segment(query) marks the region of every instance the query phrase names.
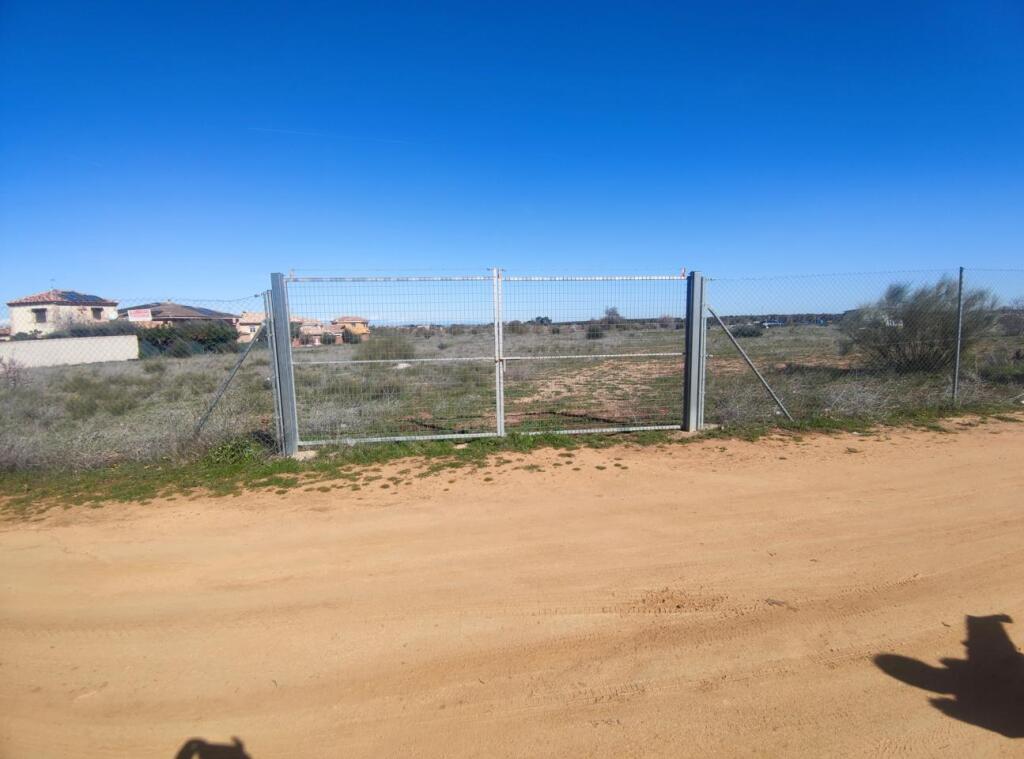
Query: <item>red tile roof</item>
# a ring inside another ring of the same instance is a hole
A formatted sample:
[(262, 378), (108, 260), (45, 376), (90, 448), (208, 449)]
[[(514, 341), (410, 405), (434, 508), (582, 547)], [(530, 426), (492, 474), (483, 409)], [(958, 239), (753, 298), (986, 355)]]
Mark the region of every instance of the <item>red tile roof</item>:
[(117, 302), (94, 295), (84, 294), (76, 291), (52, 289), (48, 291), (27, 296), (8, 302), (8, 306), (17, 306), (42, 304), (49, 305), (113, 306), (117, 306)]

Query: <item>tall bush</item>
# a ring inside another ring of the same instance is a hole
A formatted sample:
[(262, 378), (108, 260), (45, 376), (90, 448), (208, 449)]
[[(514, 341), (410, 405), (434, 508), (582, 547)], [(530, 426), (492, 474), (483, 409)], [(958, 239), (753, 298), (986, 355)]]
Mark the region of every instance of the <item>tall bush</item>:
[(232, 325), (225, 322), (212, 320), (198, 320), (183, 323), (162, 325), (138, 330), (143, 355), (169, 354), (175, 357), (185, 357), (189, 355), (201, 353), (234, 353), (238, 347), (238, 332)]
[[(922, 372), (943, 370), (951, 366), (955, 357), (958, 311), (958, 282), (951, 278), (943, 278), (933, 285), (914, 288), (907, 284), (892, 283), (879, 300), (844, 315), (838, 328), (846, 338), (845, 349), (861, 351), (874, 365), (900, 372)], [(987, 289), (973, 289), (963, 293), (962, 351), (968, 350), (995, 322), (996, 299)]]

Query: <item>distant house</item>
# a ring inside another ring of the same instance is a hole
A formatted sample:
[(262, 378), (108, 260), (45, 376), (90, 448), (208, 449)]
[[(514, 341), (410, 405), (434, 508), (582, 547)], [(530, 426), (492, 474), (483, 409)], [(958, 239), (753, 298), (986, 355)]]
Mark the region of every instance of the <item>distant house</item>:
[(199, 321), (221, 321), (237, 327), (240, 317), (236, 315), (202, 307), (189, 306), (166, 301), (167, 302), (150, 303), (119, 309), (117, 313), (118, 318), (125, 319), (145, 327), (178, 324)]
[(243, 343), (251, 342), (255, 337), (266, 318), (264, 312), (243, 312), (238, 319), (236, 326), (239, 335), (238, 342)]
[(298, 346), (320, 346), (323, 342), (324, 329), (319, 323), (303, 323), (298, 330), (298, 337), (293, 341), (293, 345)]
[(73, 324), (103, 323), (117, 317), (117, 301), (69, 290), (52, 290), (48, 291), (20, 298), (7, 303), (10, 310), (10, 335), (23, 334), (41, 336), (62, 330)]
[(325, 329), (336, 336), (340, 340), (345, 338), (345, 333), (348, 333), (348, 340), (355, 338), (361, 341), (366, 341), (369, 337), (370, 331), (368, 319), (357, 316), (342, 316), (332, 320), (330, 324)]
[(0, 342), (9, 341), (11, 336), (11, 328), (8, 326), (0, 326)]

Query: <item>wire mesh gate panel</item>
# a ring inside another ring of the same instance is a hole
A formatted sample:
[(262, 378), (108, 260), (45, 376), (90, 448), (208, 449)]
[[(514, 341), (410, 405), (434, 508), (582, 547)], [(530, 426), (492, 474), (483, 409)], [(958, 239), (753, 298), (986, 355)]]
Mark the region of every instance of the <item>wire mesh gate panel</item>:
[(674, 277), (506, 277), (497, 269), (489, 276), (439, 277), (285, 277), (299, 445), (493, 436), (514, 432), (526, 434), (680, 428), (686, 279)]
[(446, 277), (286, 278), (299, 444), (310, 445), (345, 442), (487, 436), (496, 434), (497, 424), (493, 278), (488, 276)]
[(524, 433), (562, 432), (568, 433), (681, 428), (686, 280), (678, 276), (568, 277), (503, 276), (501, 290), (504, 408), (506, 430)]

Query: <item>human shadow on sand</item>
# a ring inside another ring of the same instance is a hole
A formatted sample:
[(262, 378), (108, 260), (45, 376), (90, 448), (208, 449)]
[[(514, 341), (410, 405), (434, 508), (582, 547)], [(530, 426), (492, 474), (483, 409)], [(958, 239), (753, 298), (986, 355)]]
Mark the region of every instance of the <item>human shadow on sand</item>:
[(231, 744), (214, 744), (198, 738), (189, 739), (181, 748), (176, 755), (175, 759), (252, 759), (244, 749), (244, 745), (237, 737), (233, 737)]
[(1013, 621), (1007, 614), (977, 617), (966, 615), (966, 659), (941, 659), (942, 668), (912, 658), (891, 654), (875, 656), (875, 664), (887, 674), (912, 686), (948, 696), (930, 699), (931, 704), (948, 716), (992, 731), (1009, 738), (1024, 738), (1024, 658), (1010, 639), (1003, 625)]

